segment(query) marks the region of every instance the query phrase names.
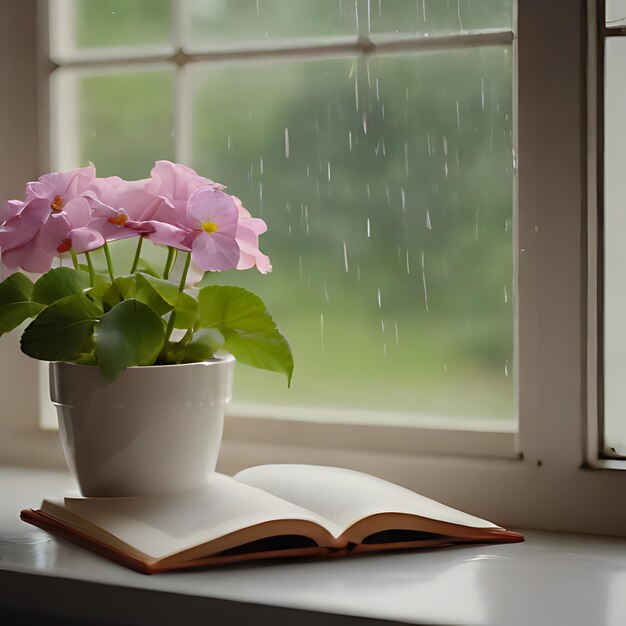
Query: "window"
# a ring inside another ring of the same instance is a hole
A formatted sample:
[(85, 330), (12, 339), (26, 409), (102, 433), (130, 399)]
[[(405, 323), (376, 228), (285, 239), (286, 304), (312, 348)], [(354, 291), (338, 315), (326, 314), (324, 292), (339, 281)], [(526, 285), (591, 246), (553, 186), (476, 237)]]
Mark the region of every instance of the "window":
[[(25, 81), (21, 100), (0, 99), (5, 146), (26, 145), (27, 151), (2, 152), (2, 186), (19, 195), (16, 182), (93, 155), (104, 174), (126, 161), (129, 176), (143, 176), (154, 157), (182, 159), (227, 183), (270, 222), (275, 209), (279, 220), (265, 241), (277, 268), (273, 277), (241, 276), (261, 289), (297, 346), (299, 332), (288, 309), (315, 297), (311, 323), (299, 334), (321, 354), (323, 313), (324, 355), (335, 345), (334, 315), (348, 311), (347, 298), (355, 298), (359, 324), (370, 323), (381, 364), (386, 337), (389, 360), (416, 343), (400, 316), (405, 298), (417, 298), (419, 323), (434, 324), (443, 309), (459, 322), (453, 296), (462, 304), (476, 296), (486, 307), (455, 328), (459, 339), (426, 346), (442, 366), (446, 347), (470, 338), (471, 371), (493, 372), (487, 387), (467, 378), (443, 399), (419, 396), (421, 417), (402, 409), (398, 386), (389, 407), (376, 404), (376, 384), (364, 377), (378, 423), (366, 423), (360, 397), (323, 415), (304, 390), (298, 391), (299, 417), (288, 400), (281, 411), (246, 418), (244, 411), (228, 419), (220, 464), (223, 472), (262, 462), (295, 461), (343, 465), (375, 473), (458, 507), (515, 526), (623, 534), (620, 500), (626, 473), (602, 469), (624, 467), (620, 459), (600, 459), (596, 380), (597, 320), (595, 232), (597, 162), (586, 157), (596, 149), (596, 4), (577, 0), (521, 0), (512, 15), (502, 2), (319, 2), (325, 9), (312, 16), (307, 2), (251, 4), (252, 19), (240, 19), (245, 4), (153, 1), (137, 39), (137, 21), (128, 13), (108, 48), (98, 36), (74, 35), (88, 17), (104, 24), (143, 3), (50, 2), (50, 31), (62, 33), (51, 46), (54, 64), (38, 63), (35, 48), (37, 18), (45, 24), (38, 41), (47, 38), (46, 2), (0, 3), (10, 19), (0, 19), (1, 72), (11, 81), (38, 74), (40, 89)], [(50, 463), (57, 452), (55, 434), (35, 430), (32, 384), (37, 365), (20, 357), (14, 341), (0, 343), (0, 391), (11, 400), (0, 421), (0, 453), (4, 461)], [(480, 284), (467, 267), (457, 294), (442, 288), (443, 261), (436, 259), (435, 238), (463, 236), (469, 239), (449, 245), (480, 265), (482, 254), (497, 254)], [(444, 121), (432, 137), (425, 170), (406, 180), (405, 140), (408, 159), (428, 153), (428, 133), (439, 116)], [(253, 117), (237, 125), (237, 108), (221, 113), (210, 96), (213, 88)], [(109, 94), (123, 88), (126, 118), (110, 117)], [(455, 193), (469, 198), (479, 213), (435, 213), (455, 205)], [(369, 192), (348, 166), (351, 158), (365, 171), (377, 165)], [(416, 359), (416, 379), (387, 381), (414, 392), (423, 379)], [(405, 273), (407, 244), (398, 251), (404, 220), (408, 220), (410, 273)], [(386, 250), (387, 241), (396, 249), (378, 265), (364, 252)], [(232, 12), (230, 37), (211, 6)], [(381, 224), (371, 202), (385, 206), (393, 220)], [(486, 151), (485, 123), (502, 133)], [(221, 128), (213, 128), (202, 112), (225, 114)], [(291, 281), (294, 297), (282, 302), (282, 280)], [(382, 123), (384, 103), (386, 122), (392, 110), (399, 126), (391, 129)], [(296, 187), (305, 206), (285, 204)], [(309, 111), (309, 119), (287, 114), (296, 105)], [(272, 83), (262, 100), (254, 81)], [(485, 110), (482, 95), (472, 74), (485, 79)], [(301, 15), (297, 33), (287, 27), (292, 15)], [(493, 213), (487, 214), (482, 194), (490, 191)], [(486, 415), (493, 407), (479, 431), (471, 414)], [(441, 366), (438, 385), (455, 378)], [(303, 256), (302, 267), (292, 267), (293, 249)], [(415, 279), (417, 291), (405, 294), (408, 278)], [(327, 296), (318, 278), (328, 269)], [(499, 338), (483, 353), (484, 337)], [(423, 30), (424, 6), (433, 30)], [(369, 268), (357, 283), (357, 264)], [(301, 144), (312, 141), (310, 162)], [(378, 278), (384, 274), (398, 283), (392, 287)], [(425, 307), (422, 252), (429, 310)], [(313, 245), (321, 245), (324, 255), (311, 255)], [(485, 319), (495, 330), (480, 334)], [(258, 110), (249, 108), (249, 98), (258, 98)], [(276, 119), (260, 114), (277, 107)], [(329, 212), (331, 206), (347, 207), (346, 212)], [(342, 204), (322, 203), (329, 195)], [(422, 132), (406, 131), (414, 122)], [(436, 18), (433, 10), (450, 7)]]
[(274, 273), (263, 278), (252, 272), (211, 276), (207, 281), (240, 284), (261, 293), (293, 344), (298, 369), (290, 390), (274, 375), (238, 367), (233, 413), (321, 421), (410, 426), (448, 422), (462, 428), (514, 431), (513, 279), (512, 0), (469, 1), (458, 5), (438, 2), (285, 2), (266, 0), (231, 3), (203, 0), (186, 3), (75, 0), (51, 3), (51, 57), (60, 67), (51, 74), (52, 168), (64, 169), (93, 160), (100, 174), (144, 178), (156, 158), (176, 159), (225, 184), (270, 225), (263, 244), (273, 259)]

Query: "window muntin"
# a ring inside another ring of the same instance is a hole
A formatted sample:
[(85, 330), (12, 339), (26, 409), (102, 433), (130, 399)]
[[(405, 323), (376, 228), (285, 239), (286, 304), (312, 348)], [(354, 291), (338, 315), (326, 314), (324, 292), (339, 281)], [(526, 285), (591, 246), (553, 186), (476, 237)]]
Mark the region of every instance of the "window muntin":
[[(515, 413), (513, 404), (512, 131), (512, 52), (509, 44), (465, 49), (462, 37), (450, 51), (410, 53), (418, 36), (409, 38), (406, 52), (392, 56), (343, 56), (320, 58), (309, 32), (302, 34), (311, 58), (260, 60), (253, 51), (233, 65), (216, 62), (196, 64), (190, 51), (184, 61), (152, 69), (144, 57), (140, 68), (113, 66), (61, 68), (55, 72), (52, 107), (64, 120), (67, 142), (52, 142), (55, 167), (69, 167), (91, 158), (103, 175), (145, 176), (155, 158), (176, 158), (229, 185), (252, 211), (268, 220), (270, 228), (264, 246), (274, 259), (275, 273), (264, 278), (250, 272), (222, 279), (246, 285), (263, 294), (294, 344), (299, 369), (292, 391), (262, 372), (237, 371), (240, 400), (282, 406), (276, 413), (298, 417), (298, 408), (325, 408), (350, 411), (350, 421), (376, 422), (384, 411), (385, 423), (412, 424), (416, 414), (490, 418), (512, 422)], [(432, 24), (452, 24), (452, 16), (433, 4), (427, 6)], [(374, 17), (378, 4), (372, 2), (367, 29), (390, 30)], [(64, 116), (61, 95), (73, 94), (74, 116)], [(398, 24), (406, 24), (412, 9), (398, 3)], [(235, 33), (227, 43), (211, 39), (211, 45), (231, 46), (245, 35)], [(379, 17), (389, 19), (390, 4), (382, 2)], [(256, 14), (255, 2), (238, 6), (243, 10)], [(505, 22), (511, 3), (499, 2)], [(194, 15), (183, 12), (177, 19), (183, 23)], [(82, 65), (78, 54), (72, 65)]]

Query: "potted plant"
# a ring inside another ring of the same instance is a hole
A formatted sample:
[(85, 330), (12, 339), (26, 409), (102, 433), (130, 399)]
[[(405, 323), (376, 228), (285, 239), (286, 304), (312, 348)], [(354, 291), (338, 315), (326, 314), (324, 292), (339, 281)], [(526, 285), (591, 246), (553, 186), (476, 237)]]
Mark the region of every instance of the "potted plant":
[[(257, 267), (263, 274), (271, 270), (269, 259), (259, 251), (258, 238), (268, 228), (220, 185), (179, 164), (159, 160), (146, 180), (127, 181), (117, 177), (97, 178), (94, 166), (48, 174), (26, 185), (24, 200), (8, 200), (1, 213), (0, 248), (4, 267), (13, 272), (0, 285), (0, 333), (8, 332), (31, 318), (21, 337), (21, 351), (34, 358), (50, 362), (51, 398), (57, 409), (61, 439), (68, 464), (85, 496), (124, 496), (195, 488), (203, 484), (215, 466), (221, 439), (225, 403), (229, 401), (234, 360), (285, 374), (290, 383), (294, 363), (289, 346), (259, 296), (239, 287), (210, 284), (196, 288), (205, 273)], [(111, 241), (136, 238), (135, 255), (127, 273), (115, 271), (109, 248)], [(145, 241), (167, 248), (167, 257), (159, 270), (149, 267), (141, 258)]]

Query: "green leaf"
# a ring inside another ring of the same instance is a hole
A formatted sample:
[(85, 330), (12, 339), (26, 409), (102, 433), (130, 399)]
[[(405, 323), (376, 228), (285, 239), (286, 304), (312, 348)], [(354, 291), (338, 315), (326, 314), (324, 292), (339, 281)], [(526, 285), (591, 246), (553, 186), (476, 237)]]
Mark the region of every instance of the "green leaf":
[(88, 297), (93, 300), (102, 304), (105, 300), (106, 295), (111, 286), (110, 282), (109, 282), (102, 276), (98, 274), (95, 274), (94, 286), (89, 289), (85, 292)]
[(30, 317), (36, 316), (43, 307), (42, 305), (29, 301), (33, 290), (33, 283), (24, 275), (16, 272), (0, 283), (0, 334), (10, 331), (19, 326), (22, 322)]
[(33, 302), (17, 302), (0, 306), (0, 334), (8, 332), (14, 329), (27, 319), (35, 316), (44, 308), (43, 305)]
[[(192, 297), (186, 293), (179, 291), (179, 285), (175, 282), (150, 276), (142, 273), (137, 273), (137, 285), (142, 291), (142, 293), (152, 290), (161, 300), (167, 304), (170, 310), (173, 308), (176, 312), (174, 328), (185, 329), (192, 328), (196, 321), (198, 306), (197, 301)], [(157, 308), (153, 306), (156, 311), (159, 312)]]
[(143, 258), (140, 258), (138, 263), (137, 270), (145, 274), (155, 277), (159, 277), (160, 273), (155, 269), (155, 267)]
[(137, 365), (152, 365), (158, 356), (165, 337), (165, 326), (161, 317), (145, 304), (135, 299), (129, 299), (118, 304), (102, 317), (94, 333), (96, 356), (101, 374), (107, 381), (112, 382), (127, 367)]
[(198, 326), (202, 328), (215, 328), (221, 332), (225, 340), (224, 348), (235, 356), (240, 362), (263, 369), (284, 373), (290, 385), (294, 365), (292, 354), (287, 340), (280, 332), (262, 300), (256, 295), (240, 287), (211, 285), (204, 287), (199, 291), (199, 305)]
[(48, 306), (27, 326), (21, 339), (21, 348), (24, 353), (36, 359), (52, 361), (72, 361), (78, 358), (85, 350), (84, 346), (88, 343), (93, 332), (95, 322), (102, 312), (101, 308), (83, 294), (67, 296)]
[(37, 280), (32, 291), (32, 300), (45, 305), (51, 304), (67, 296), (83, 294), (90, 287), (89, 275), (81, 270), (62, 267), (52, 269), (47, 272)]
[(17, 302), (30, 301), (33, 288), (33, 282), (23, 274), (18, 272), (11, 275), (0, 284), (0, 305), (16, 303)]
[(205, 361), (214, 357), (216, 351), (224, 347), (224, 338), (220, 331), (214, 328), (208, 329), (201, 329), (194, 334), (193, 338), (185, 348), (182, 358), (182, 362), (188, 363)]

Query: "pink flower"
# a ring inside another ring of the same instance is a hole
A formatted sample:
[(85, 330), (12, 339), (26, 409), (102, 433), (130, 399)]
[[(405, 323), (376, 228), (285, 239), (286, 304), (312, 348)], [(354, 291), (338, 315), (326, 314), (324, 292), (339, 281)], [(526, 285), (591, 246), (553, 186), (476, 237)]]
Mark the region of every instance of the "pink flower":
[(270, 262), (269, 257), (260, 252), (259, 247), (259, 236), (267, 231), (267, 225), (262, 219), (256, 218), (252, 218), (251, 215), (243, 206), (240, 199), (235, 196), (231, 196), (238, 210), (238, 222), (236, 234), (236, 239), (240, 249), (240, 257), (237, 269), (244, 270), (256, 266), (260, 272), (264, 274), (273, 270)]
[(173, 225), (154, 219), (146, 219), (146, 216), (153, 216), (163, 201), (152, 191), (159, 185), (156, 181), (149, 179), (134, 181), (125, 181), (116, 177), (105, 179), (96, 179), (93, 189), (86, 194), (91, 198), (93, 206), (90, 227), (100, 232), (106, 241), (113, 241), (140, 235), (144, 236), (155, 244), (178, 247), (183, 247), (181, 243), (188, 231)]
[(187, 220), (187, 204), (192, 194), (201, 187), (209, 187), (215, 190), (223, 190), (224, 186), (209, 179), (199, 175), (193, 169), (183, 165), (162, 160), (157, 162), (151, 172), (152, 179), (156, 184), (150, 188), (149, 192), (153, 193), (159, 197), (161, 201), (158, 206), (154, 204), (150, 210), (144, 211), (142, 219), (146, 220), (155, 219), (163, 222), (185, 227)]
[(201, 269), (205, 271), (218, 271), (232, 269), (236, 267), (239, 261), (240, 252), (236, 237), (238, 217), (238, 212), (233, 198), (212, 186), (205, 186), (197, 189), (189, 198), (186, 208), (186, 222), (185, 226), (190, 232), (183, 243), (191, 249), (192, 261)]
[[(74, 198), (68, 202), (63, 211), (59, 211), (48, 216), (46, 220), (40, 223), (38, 231), (30, 240), (2, 252), (2, 260), (8, 268), (20, 267), (26, 271), (38, 273), (46, 272), (51, 266), (53, 259), (60, 254), (73, 250), (78, 253), (92, 250), (104, 245), (103, 237), (88, 226), (91, 220), (91, 214), (89, 204), (86, 198)], [(29, 204), (37, 203), (33, 211), (41, 205), (40, 198)]]
[(53, 258), (58, 254), (73, 249), (79, 252), (93, 249), (103, 243), (102, 237), (88, 228), (91, 217), (89, 203), (83, 195), (95, 179), (95, 169), (92, 164), (88, 167), (46, 175), (26, 185), (25, 202), (13, 201), (7, 203), (8, 211), (14, 213), (0, 227), (0, 248), (2, 252), (2, 258), (7, 267), (22, 267), (25, 271), (44, 272), (50, 267)]

